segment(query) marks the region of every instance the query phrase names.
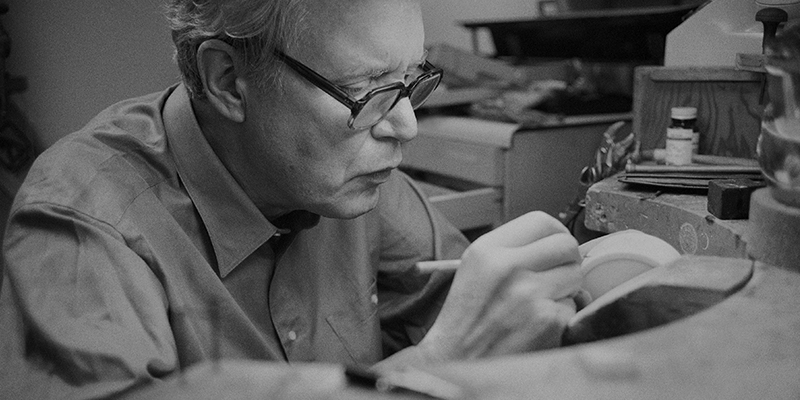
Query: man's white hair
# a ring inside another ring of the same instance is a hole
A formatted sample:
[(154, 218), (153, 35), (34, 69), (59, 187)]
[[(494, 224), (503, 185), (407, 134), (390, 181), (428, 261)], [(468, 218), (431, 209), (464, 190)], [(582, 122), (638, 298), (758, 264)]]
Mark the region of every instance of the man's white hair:
[(172, 36), (175, 47), (175, 60), (191, 96), (201, 98), (205, 95), (197, 64), (197, 49), (202, 42), (209, 39), (219, 39), (232, 45), (242, 56), (247, 69), (246, 73), (259, 87), (264, 88), (273, 80), (277, 78), (279, 73), (273, 51), (276, 48), (288, 45), (300, 36), (300, 27), (306, 11), (305, 0), (170, 0), (166, 7), (166, 15), (172, 31)]

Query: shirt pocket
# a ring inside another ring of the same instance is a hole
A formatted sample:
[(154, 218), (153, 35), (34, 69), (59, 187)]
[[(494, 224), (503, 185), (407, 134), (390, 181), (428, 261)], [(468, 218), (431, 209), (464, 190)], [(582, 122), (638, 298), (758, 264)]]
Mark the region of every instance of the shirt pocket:
[(326, 317), (326, 321), (352, 361), (357, 364), (363, 364), (370, 365), (382, 359), (382, 350), (380, 324), (377, 313), (376, 294), (376, 280), (373, 279), (368, 291), (352, 301), (347, 308), (336, 312)]

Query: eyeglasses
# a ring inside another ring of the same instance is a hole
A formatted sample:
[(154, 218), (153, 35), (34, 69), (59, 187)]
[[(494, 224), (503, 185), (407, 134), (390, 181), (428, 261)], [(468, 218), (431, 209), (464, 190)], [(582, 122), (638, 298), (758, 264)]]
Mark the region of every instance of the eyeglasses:
[(364, 129), (375, 125), (385, 118), (386, 116), (402, 98), (408, 97), (414, 110), (424, 103), (438, 86), (442, 78), (443, 71), (426, 61), (420, 67), (423, 73), (407, 85), (401, 82), (397, 82), (370, 90), (366, 95), (359, 99), (355, 99), (342, 89), (307, 66), (279, 50), (275, 50), (276, 57), (310, 82), (340, 102), (352, 111), (347, 125), (352, 129)]

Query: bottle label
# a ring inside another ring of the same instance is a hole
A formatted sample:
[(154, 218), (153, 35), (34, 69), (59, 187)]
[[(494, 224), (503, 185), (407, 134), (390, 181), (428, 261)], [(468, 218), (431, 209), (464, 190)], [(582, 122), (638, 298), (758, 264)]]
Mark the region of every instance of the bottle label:
[(692, 160), (693, 137), (694, 133), (692, 129), (676, 128), (667, 128), (666, 151), (666, 155), (665, 160), (667, 164), (674, 165), (684, 165), (691, 164)]
[(689, 128), (678, 128), (669, 127), (667, 130), (667, 139), (686, 139), (691, 140), (694, 135), (693, 129)]

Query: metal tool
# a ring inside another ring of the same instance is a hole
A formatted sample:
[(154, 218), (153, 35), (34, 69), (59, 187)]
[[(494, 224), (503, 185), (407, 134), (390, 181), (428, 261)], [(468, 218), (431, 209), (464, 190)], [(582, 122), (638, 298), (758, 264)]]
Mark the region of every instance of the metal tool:
[(619, 130), (625, 125), (625, 121), (618, 121), (610, 126), (603, 134), (603, 140), (596, 152), (594, 165), (583, 167), (579, 180), (585, 186), (589, 186), (613, 174), (622, 170), (633, 152), (635, 142), (633, 132), (620, 141), (616, 141), (616, 136)]

